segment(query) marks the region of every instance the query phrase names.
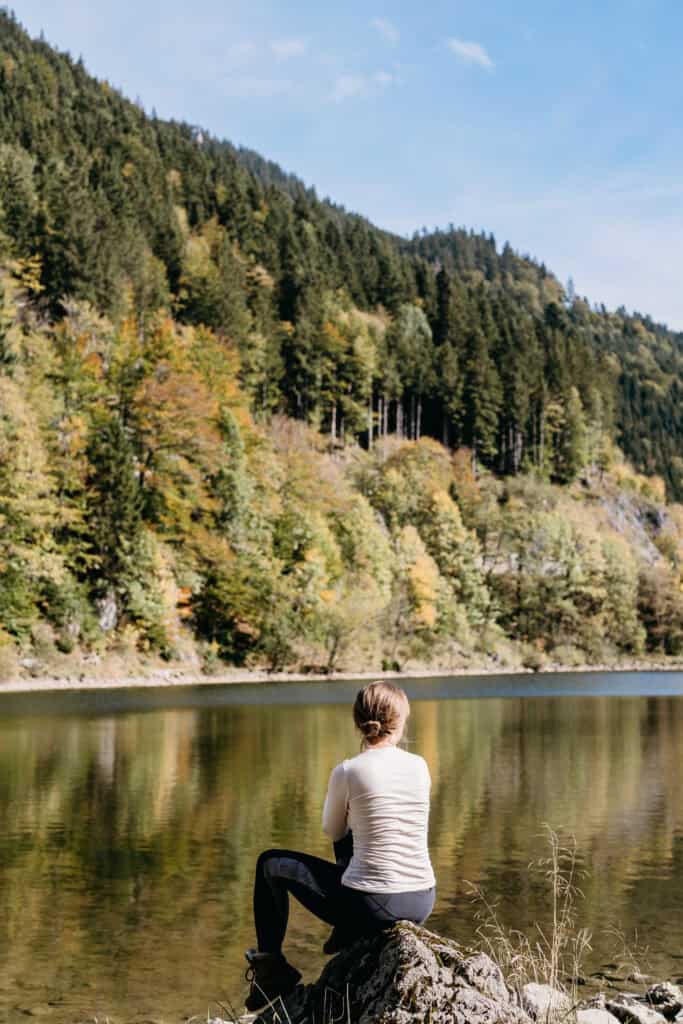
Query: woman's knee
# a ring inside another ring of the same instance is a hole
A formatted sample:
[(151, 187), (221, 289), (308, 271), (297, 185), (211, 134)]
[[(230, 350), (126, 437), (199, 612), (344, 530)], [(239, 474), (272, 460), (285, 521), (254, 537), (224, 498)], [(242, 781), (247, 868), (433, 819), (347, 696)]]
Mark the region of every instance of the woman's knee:
[(286, 849), (272, 848), (262, 852), (257, 859), (256, 871), (258, 876), (268, 879), (271, 883), (283, 880), (297, 880), (305, 869), (303, 864), (304, 855), (299, 852)]
[(268, 864), (281, 857), (286, 851), (278, 849), (272, 848), (264, 851), (258, 856), (256, 866), (257, 874), (263, 875), (268, 874)]
[(266, 860), (281, 853), (279, 850), (271, 848), (263, 851), (260, 853), (257, 859), (257, 866), (263, 866)]

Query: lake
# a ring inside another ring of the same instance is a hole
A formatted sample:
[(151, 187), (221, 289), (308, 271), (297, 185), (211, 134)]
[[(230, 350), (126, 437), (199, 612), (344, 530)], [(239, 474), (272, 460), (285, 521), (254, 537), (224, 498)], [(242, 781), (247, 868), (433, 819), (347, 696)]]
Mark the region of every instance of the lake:
[[(349, 707), (359, 684), (338, 682), (15, 695), (0, 696), (0, 1022), (36, 1018), (49, 1021), (172, 1022), (218, 1010), (218, 1001), (240, 1005), (245, 993), (243, 950), (252, 944), (251, 891), (255, 856), (267, 846), (295, 847), (326, 857), (330, 851), (319, 825), (327, 778), (334, 764), (358, 750)], [(426, 757), (433, 777), (430, 848), (438, 882), (437, 904), (429, 925), (464, 943), (477, 943), (481, 904), (472, 899), (470, 885), (482, 886), (504, 924), (532, 933), (536, 922), (549, 925), (548, 889), (541, 870), (528, 865), (548, 855), (544, 823), (575, 837), (583, 898), (577, 901), (578, 922), (594, 932), (588, 971), (610, 962), (626, 970), (629, 946), (641, 966), (659, 978), (683, 977), (683, 673), (590, 673), (402, 681), (413, 702), (408, 747)], [(308, 980), (316, 976), (325, 960), (319, 948), (330, 930), (293, 905), (287, 952)]]

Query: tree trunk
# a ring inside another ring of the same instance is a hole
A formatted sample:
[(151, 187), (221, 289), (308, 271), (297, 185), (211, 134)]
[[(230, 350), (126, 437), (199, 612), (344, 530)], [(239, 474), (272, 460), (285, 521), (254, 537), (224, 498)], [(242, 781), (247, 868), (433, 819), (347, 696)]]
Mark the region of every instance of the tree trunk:
[(335, 401), (332, 405), (331, 414), (331, 427), (330, 429), (332, 446), (336, 443), (337, 421), (337, 406)]
[(416, 440), (420, 441), (421, 433), (422, 407), (422, 400), (421, 395), (418, 399), (417, 408), (416, 435)]
[(515, 474), (519, 473), (522, 457), (524, 440), (522, 432), (517, 425), (515, 432), (515, 436), (514, 443), (515, 447), (514, 454), (514, 466)]
[(328, 658), (326, 668), (326, 674), (331, 674), (334, 669), (340, 645), (340, 638), (339, 634), (335, 634), (332, 638), (328, 652)]
[(373, 446), (373, 397), (371, 392), (368, 403), (368, 450), (371, 450)]

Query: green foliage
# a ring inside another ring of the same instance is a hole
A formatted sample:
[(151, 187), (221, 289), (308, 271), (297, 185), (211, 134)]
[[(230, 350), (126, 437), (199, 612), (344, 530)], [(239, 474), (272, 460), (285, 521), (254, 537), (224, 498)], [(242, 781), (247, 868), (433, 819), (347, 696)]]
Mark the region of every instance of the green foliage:
[(683, 651), (683, 591), (680, 584), (669, 568), (661, 565), (652, 567), (642, 567), (638, 585), (638, 612), (646, 632), (648, 649), (667, 655), (680, 655)]
[(34, 241), (38, 203), (34, 178), (34, 160), (30, 154), (20, 146), (0, 144), (0, 231), (11, 240), (15, 251), (19, 254), (29, 253)]
[(0, 376), (0, 624), (14, 636), (25, 637), (37, 617), (41, 588), (45, 580), (57, 582), (63, 577), (64, 567), (62, 555), (55, 545), (52, 532), (54, 524), (59, 521), (59, 510), (47, 452), (37, 424), (38, 416), (15, 377)]
[(20, 669), (18, 651), (13, 639), (6, 631), (0, 628), (0, 682), (12, 681), (18, 677)]
[(421, 513), (421, 535), (429, 553), (434, 559), (444, 580), (448, 583), (456, 600), (462, 607), (470, 623), (475, 626), (481, 625), (488, 619), (491, 601), (482, 569), (481, 550), (479, 542), (474, 532), (465, 529), (458, 507), (445, 491), (436, 491), (426, 496)]
[(255, 644), (262, 618), (261, 600), (264, 596), (260, 587), (254, 586), (255, 581), (249, 567), (230, 559), (225, 565), (213, 564), (208, 566), (201, 588), (193, 603), (193, 616), (198, 635), (216, 646), (221, 657), (235, 664), (243, 664)]
[(247, 471), (244, 443), (236, 419), (229, 409), (223, 409), (219, 419), (219, 428), (223, 444), (223, 460), (214, 476), (212, 488), (218, 504), (215, 517), (217, 527), (223, 533), (236, 545), (246, 542), (245, 533), (249, 527), (250, 505), (253, 498), (253, 485)]
[(246, 301), (246, 271), (243, 259), (224, 229), (218, 225), (215, 218), (205, 224), (199, 234), (188, 239), (184, 250), (178, 301), (182, 317), (188, 322), (223, 329), (232, 339), (242, 339), (248, 331), (250, 319)]
[(554, 441), (554, 476), (562, 483), (569, 483), (576, 477), (587, 461), (587, 427), (582, 403), (577, 388), (572, 386), (563, 404), (557, 428), (557, 435)]
[(90, 469), (88, 481), (88, 517), (91, 547), (96, 560), (96, 578), (106, 586), (135, 575), (140, 550), (143, 527), (143, 499), (131, 439), (117, 414), (100, 413), (93, 422), (87, 452)]

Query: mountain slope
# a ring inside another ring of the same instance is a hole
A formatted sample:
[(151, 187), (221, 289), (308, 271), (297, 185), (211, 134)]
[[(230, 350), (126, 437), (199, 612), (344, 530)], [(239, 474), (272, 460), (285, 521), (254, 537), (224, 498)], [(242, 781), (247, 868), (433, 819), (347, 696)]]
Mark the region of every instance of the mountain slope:
[(683, 520), (680, 507), (664, 505), (664, 481), (632, 472), (615, 445), (630, 446), (643, 466), (667, 472), (671, 492), (680, 486), (680, 338), (642, 318), (597, 311), (568, 296), (548, 270), (481, 235), (453, 230), (400, 240), (326, 201), (266, 161), (186, 126), (150, 118), (75, 62), (27, 36), (9, 15), (0, 17), (0, 678), (18, 672), (79, 674), (87, 663), (111, 677), (159, 656), (212, 670), (221, 660), (247, 665), (325, 669), (404, 666), (527, 665), (679, 654), (683, 648)]
[[(598, 464), (606, 439), (615, 440), (642, 471), (662, 474), (673, 497), (683, 496), (682, 338), (645, 318), (596, 310), (568, 295), (547, 269), (505, 247), (499, 252), (492, 238), (455, 229), (401, 240), (315, 195), (314, 191), (256, 154), (216, 140), (191, 126), (150, 117), (75, 61), (27, 35), (12, 16), (0, 13), (0, 224), (8, 257), (38, 258), (42, 301), (52, 317), (63, 313), (67, 297), (88, 301), (115, 319), (132, 309), (140, 317), (163, 305), (183, 322), (208, 324), (239, 344), (243, 381), (258, 415), (280, 411), (309, 420), (325, 431), (371, 442), (374, 435), (392, 432), (413, 438), (423, 433), (474, 449), (477, 458), (498, 472), (513, 473), (529, 467), (560, 481), (572, 478), (583, 464)], [(354, 309), (374, 317), (361, 336), (347, 325)]]

